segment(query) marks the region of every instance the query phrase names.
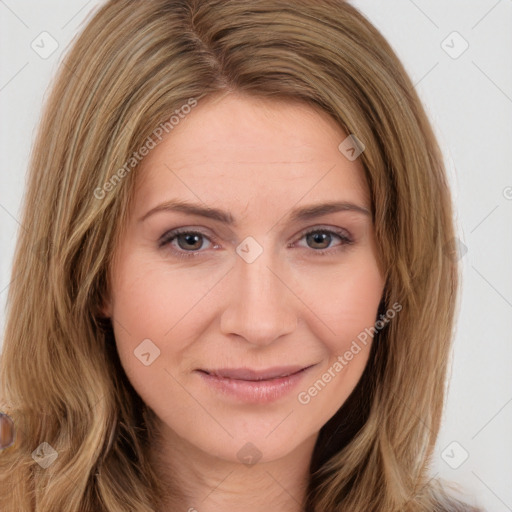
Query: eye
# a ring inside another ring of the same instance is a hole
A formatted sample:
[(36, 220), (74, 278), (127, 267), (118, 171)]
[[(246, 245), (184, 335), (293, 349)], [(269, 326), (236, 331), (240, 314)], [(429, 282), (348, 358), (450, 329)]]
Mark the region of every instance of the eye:
[[(179, 257), (193, 257), (201, 254), (200, 249), (216, 248), (220, 247), (213, 243), (209, 237), (200, 231), (184, 228), (180, 228), (165, 233), (161, 238), (158, 244), (160, 248), (168, 246), (173, 253)], [(302, 232), (299, 241), (305, 239), (308, 248), (313, 249), (313, 253), (320, 256), (324, 254), (341, 250), (354, 242), (346, 231), (323, 228), (316, 228)], [(334, 246), (330, 244), (337, 239), (341, 242)]]
[(163, 235), (159, 242), (159, 247), (170, 246), (174, 253), (181, 257), (190, 257), (200, 253), (198, 251), (204, 247), (209, 248), (208, 244), (204, 243), (205, 239), (209, 244), (213, 244), (208, 237), (203, 233), (199, 231), (191, 230), (182, 228), (173, 230)]
[[(301, 235), (301, 241), (304, 237), (308, 247), (315, 250), (314, 252), (320, 255), (326, 254), (326, 253), (342, 249), (346, 246), (352, 244), (353, 241), (345, 230), (335, 230), (324, 228), (316, 228), (305, 231)], [(335, 238), (341, 241), (341, 243), (333, 247), (331, 244)]]

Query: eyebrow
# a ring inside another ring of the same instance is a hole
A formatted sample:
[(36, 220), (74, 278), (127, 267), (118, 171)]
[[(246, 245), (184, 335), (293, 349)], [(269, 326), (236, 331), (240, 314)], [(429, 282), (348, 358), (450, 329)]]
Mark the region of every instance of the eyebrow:
[[(181, 212), (186, 214), (199, 216), (218, 221), (225, 224), (235, 226), (236, 222), (230, 212), (211, 207), (206, 207), (199, 204), (191, 203), (183, 200), (173, 199), (158, 205), (146, 212), (139, 220), (140, 223), (145, 220), (150, 216), (158, 212), (167, 211), (174, 212)], [(314, 205), (310, 205), (292, 210), (288, 216), (290, 222), (295, 222), (308, 220), (328, 214), (343, 211), (350, 211), (366, 215), (371, 217), (371, 213), (366, 207), (345, 201), (333, 201)]]

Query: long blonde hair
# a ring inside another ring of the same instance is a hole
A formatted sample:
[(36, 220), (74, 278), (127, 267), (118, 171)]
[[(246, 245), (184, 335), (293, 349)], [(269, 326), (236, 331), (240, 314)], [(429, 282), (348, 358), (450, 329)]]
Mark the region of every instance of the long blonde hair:
[[(376, 237), (387, 279), (381, 311), (398, 302), (403, 310), (376, 335), (365, 372), (351, 396), (320, 432), (313, 456), (306, 511), (336, 512), (470, 510), (427, 474), (441, 419), (458, 292), (457, 258), (453, 254), (452, 204), (441, 155), (426, 114), (403, 67), (385, 39), (354, 7), (340, 0), (111, 0), (99, 9), (72, 46), (61, 67), (45, 109), (32, 157), (12, 273), (2, 358), (0, 398), (3, 410), (16, 421), (16, 443), (0, 453), (1, 511), (151, 512), (158, 509), (162, 488), (149, 461), (147, 408), (127, 380), (114, 347), (112, 326), (102, 320), (99, 309), (110, 285), (110, 266), (133, 195), (137, 169), (125, 166), (157, 127), (185, 105), (217, 92), (232, 91), (262, 97), (303, 101), (326, 110), (348, 134), (356, 134), (366, 147), (361, 157), (370, 191)], [(45, 441), (59, 454), (51, 466), (42, 469), (31, 453)]]

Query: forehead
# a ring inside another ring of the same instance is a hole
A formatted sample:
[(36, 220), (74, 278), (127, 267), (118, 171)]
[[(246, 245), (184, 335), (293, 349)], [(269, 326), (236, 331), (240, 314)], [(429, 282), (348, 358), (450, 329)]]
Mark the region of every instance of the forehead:
[(291, 100), (287, 101), (229, 94), (205, 98), (145, 157), (137, 174), (136, 195), (136, 206), (138, 210), (173, 197), (184, 197), (203, 201), (212, 206), (239, 202), (244, 205), (258, 200), (267, 206), (298, 201), (303, 196), (310, 201), (316, 197), (363, 201), (369, 209), (368, 193), (363, 167), (359, 160), (350, 161), (339, 151), (338, 146), (348, 136), (341, 127), (323, 110), (303, 102)]

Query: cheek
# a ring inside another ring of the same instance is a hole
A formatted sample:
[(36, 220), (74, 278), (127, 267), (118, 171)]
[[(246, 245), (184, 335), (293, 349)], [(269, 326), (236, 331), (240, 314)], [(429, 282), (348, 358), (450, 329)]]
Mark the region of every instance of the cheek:
[(350, 264), (342, 265), (335, 269), (327, 268), (302, 278), (304, 302), (315, 306), (314, 314), (309, 316), (309, 325), (314, 327), (316, 337), (321, 340), (326, 352), (324, 363), (301, 391), (297, 398), (299, 403), (307, 407), (311, 414), (318, 414), (322, 424), (332, 416), (346, 400), (357, 384), (367, 363), (373, 338), (372, 334), (377, 320), (377, 314), (385, 283), (375, 261), (372, 257), (360, 253)]
[[(117, 269), (117, 278), (114, 283), (113, 304), (113, 314), (120, 327), (124, 326), (124, 331), (129, 333), (133, 339), (153, 338), (162, 340), (171, 335), (175, 325), (181, 322), (186, 321), (194, 314), (194, 307), (208, 292), (214, 282), (212, 276), (207, 274), (201, 276), (195, 275), (196, 279), (191, 281), (189, 273), (178, 268), (172, 269), (163, 262), (155, 258), (148, 258), (147, 254), (134, 252), (126, 257)], [(123, 329), (119, 330), (123, 335)]]
[(113, 281), (112, 300), (112, 320), (117, 350), (123, 367), (128, 377), (142, 396), (145, 388), (151, 389), (153, 378), (162, 372), (156, 370), (163, 369), (164, 335), (171, 329), (180, 310), (180, 305), (187, 300), (178, 294), (172, 292), (168, 283), (163, 279), (157, 263), (144, 258), (135, 251), (126, 251), (116, 268), (116, 275)]
[(196, 272), (191, 280), (191, 273), (179, 268), (171, 269), (163, 262), (142, 251), (126, 251), (116, 268), (116, 275), (113, 282), (112, 305), (113, 325), (117, 350), (123, 367), (129, 379), (141, 396), (149, 403), (157, 390), (161, 388), (163, 382), (167, 386), (173, 386), (172, 379), (166, 371), (172, 368), (177, 361), (185, 361), (188, 348), (201, 334), (207, 319), (205, 308), (206, 297), (218, 278), (211, 272)]
[(322, 269), (317, 269), (314, 274), (308, 273), (303, 274), (301, 278), (301, 297), (311, 308), (315, 314), (310, 316), (311, 324), (318, 326), (317, 335), (332, 352), (341, 353), (346, 350), (346, 346), (366, 328), (373, 327), (377, 319), (378, 307), (383, 293), (384, 283), (382, 276), (374, 259), (369, 255), (358, 253), (352, 260), (336, 267), (326, 267)]

